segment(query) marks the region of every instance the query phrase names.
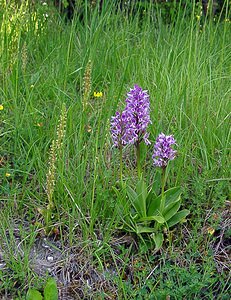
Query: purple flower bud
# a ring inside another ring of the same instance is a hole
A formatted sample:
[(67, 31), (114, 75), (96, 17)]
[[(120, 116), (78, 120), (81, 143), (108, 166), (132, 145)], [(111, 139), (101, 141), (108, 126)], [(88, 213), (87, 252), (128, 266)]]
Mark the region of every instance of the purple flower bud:
[(161, 133), (157, 138), (154, 147), (154, 151), (152, 157), (154, 166), (161, 167), (166, 167), (168, 163), (169, 160), (173, 160), (175, 158), (176, 154), (176, 150), (174, 150), (170, 147), (173, 145), (177, 145), (176, 144), (175, 140), (172, 135), (166, 136), (165, 134)]

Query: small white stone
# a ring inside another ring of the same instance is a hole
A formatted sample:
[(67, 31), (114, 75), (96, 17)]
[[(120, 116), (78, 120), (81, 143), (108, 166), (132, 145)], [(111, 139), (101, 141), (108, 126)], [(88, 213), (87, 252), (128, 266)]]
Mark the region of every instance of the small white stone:
[(7, 265), (5, 263), (0, 263), (0, 269), (2, 269)]
[(48, 256), (47, 259), (47, 261), (52, 262), (53, 262), (54, 258), (52, 256)]

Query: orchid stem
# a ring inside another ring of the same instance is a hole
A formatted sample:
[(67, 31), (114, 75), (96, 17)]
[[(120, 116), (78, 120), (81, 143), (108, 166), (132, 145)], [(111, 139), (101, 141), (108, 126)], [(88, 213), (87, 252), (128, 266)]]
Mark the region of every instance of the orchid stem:
[(162, 181), (161, 179), (162, 184), (161, 191), (161, 206), (160, 208), (162, 214), (165, 206), (165, 198), (164, 193), (165, 189), (166, 177), (166, 167), (164, 167), (166, 166), (162, 167)]
[(120, 176), (121, 184), (123, 187), (123, 169), (122, 154), (122, 145), (120, 148)]
[(137, 162), (137, 169), (138, 177), (140, 180), (141, 176), (141, 170), (140, 155), (140, 145), (139, 140), (136, 145)]

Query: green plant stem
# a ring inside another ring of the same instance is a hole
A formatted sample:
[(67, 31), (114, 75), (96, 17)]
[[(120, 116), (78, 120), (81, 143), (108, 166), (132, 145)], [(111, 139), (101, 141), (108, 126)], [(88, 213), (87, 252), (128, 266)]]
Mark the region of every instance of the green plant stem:
[(50, 223), (51, 211), (49, 207), (49, 205), (48, 205), (46, 210), (45, 213), (45, 232), (48, 236), (49, 232), (49, 227)]
[(166, 167), (163, 167), (162, 170), (161, 188), (161, 205), (160, 207), (161, 213), (163, 212), (165, 205), (165, 197), (164, 193), (165, 189), (166, 177)]
[(136, 145), (136, 149), (137, 163), (137, 169), (138, 177), (140, 180), (141, 176), (141, 170), (140, 155), (140, 145), (139, 140)]
[(120, 152), (120, 175), (121, 185), (123, 188), (123, 169), (122, 154), (122, 147), (121, 145), (119, 150)]

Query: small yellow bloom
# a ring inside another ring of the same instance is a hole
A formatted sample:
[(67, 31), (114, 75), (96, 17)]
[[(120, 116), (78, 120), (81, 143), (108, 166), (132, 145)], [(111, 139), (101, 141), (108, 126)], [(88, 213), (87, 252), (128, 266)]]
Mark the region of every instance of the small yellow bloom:
[(10, 177), (12, 175), (9, 173), (5, 173), (6, 178), (7, 177)]
[(91, 126), (89, 125), (87, 125), (86, 128), (87, 132), (89, 132), (89, 134), (92, 130)]
[(102, 97), (103, 95), (103, 93), (101, 92), (94, 92), (94, 97)]
[(0, 110), (3, 110), (4, 108), (4, 106), (2, 105), (0, 105)]
[(36, 124), (36, 126), (41, 127), (44, 125), (42, 124), (44, 123), (40, 122)]
[(211, 227), (209, 227), (208, 226), (207, 231), (210, 235), (213, 235), (215, 231), (215, 229)]

